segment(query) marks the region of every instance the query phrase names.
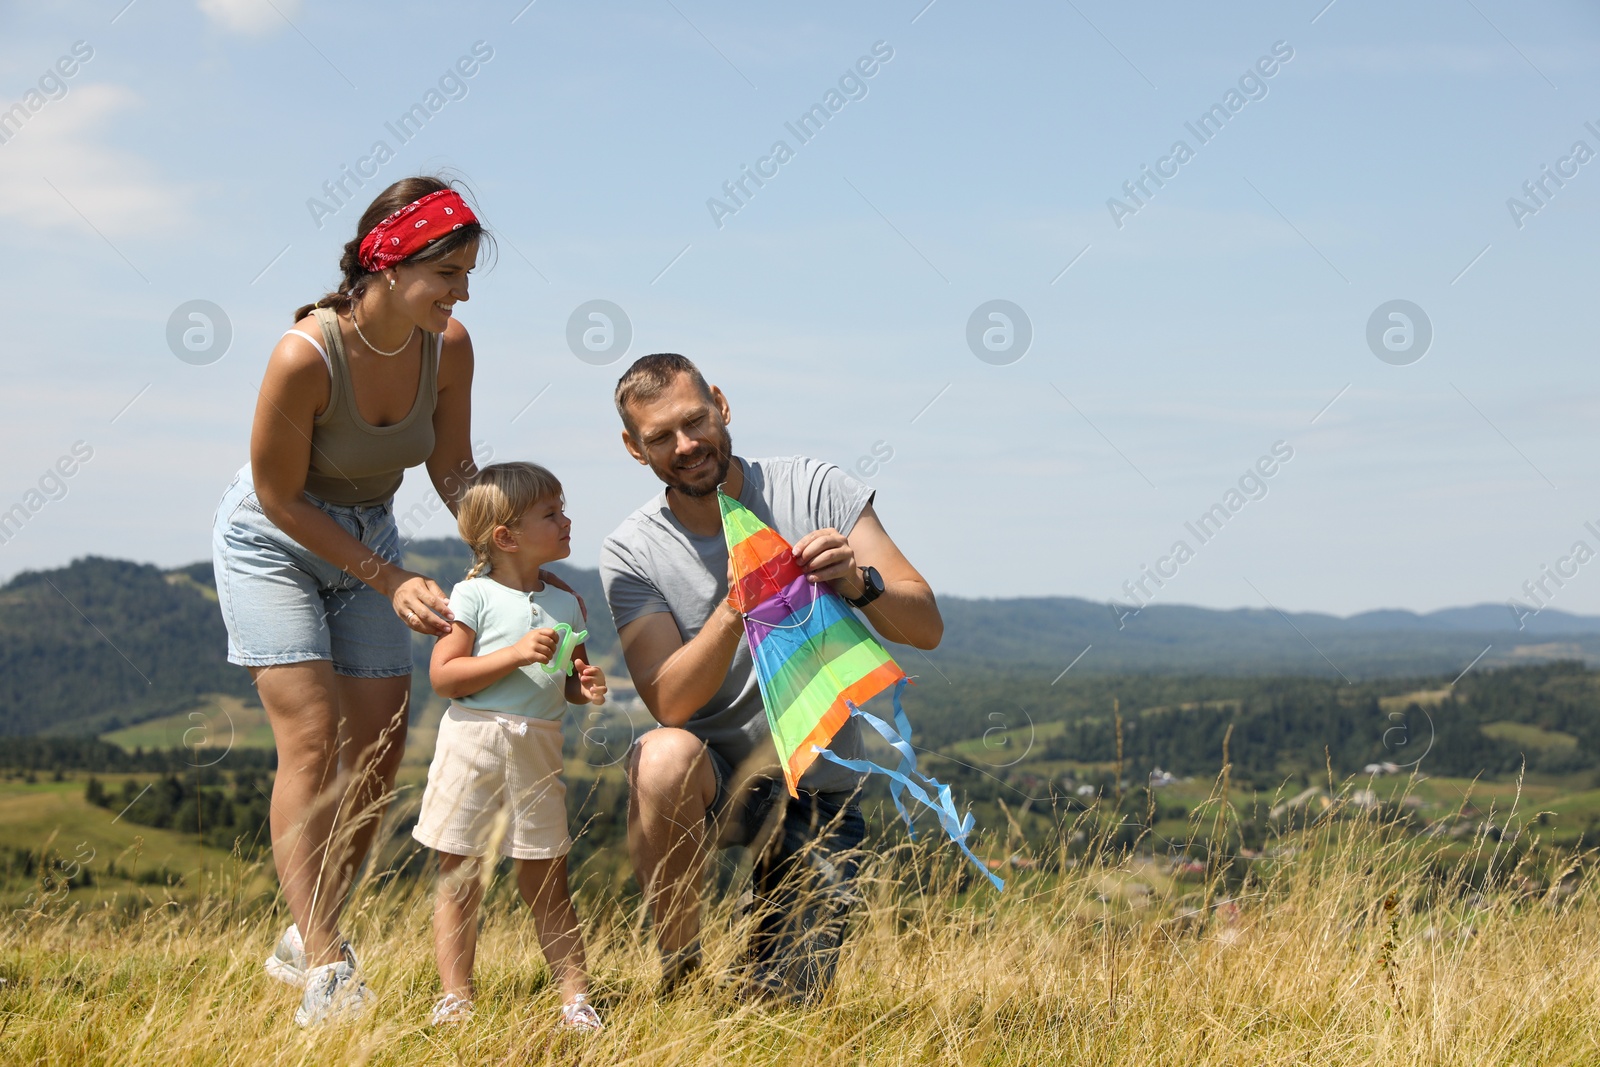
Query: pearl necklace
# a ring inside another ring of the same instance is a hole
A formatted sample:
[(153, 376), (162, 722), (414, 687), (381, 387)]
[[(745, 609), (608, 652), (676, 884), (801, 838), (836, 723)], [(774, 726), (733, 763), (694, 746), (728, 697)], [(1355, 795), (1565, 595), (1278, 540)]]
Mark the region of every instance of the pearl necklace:
[(400, 346), (391, 351), (385, 351), (377, 348), (365, 337), (360, 328), (357, 318), (354, 303), (351, 307), (352, 324), (361, 340), (371, 351), (382, 356), (391, 357), (399, 354), (408, 346), (416, 330), (415, 322)]

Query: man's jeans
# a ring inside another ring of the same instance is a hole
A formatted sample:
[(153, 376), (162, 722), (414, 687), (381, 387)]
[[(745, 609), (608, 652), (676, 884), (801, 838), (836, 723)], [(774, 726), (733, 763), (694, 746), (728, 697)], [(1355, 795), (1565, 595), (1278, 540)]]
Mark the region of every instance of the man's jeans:
[(774, 781), (766, 808), (784, 802), (781, 824), (754, 867), (751, 905), (755, 923), (744, 959), (753, 985), (800, 1001), (822, 995), (831, 984), (854, 907), (861, 901), (855, 885), (864, 854), (860, 848), (865, 836), (865, 821), (851, 794), (802, 793), (799, 799), (788, 796), (782, 781)]

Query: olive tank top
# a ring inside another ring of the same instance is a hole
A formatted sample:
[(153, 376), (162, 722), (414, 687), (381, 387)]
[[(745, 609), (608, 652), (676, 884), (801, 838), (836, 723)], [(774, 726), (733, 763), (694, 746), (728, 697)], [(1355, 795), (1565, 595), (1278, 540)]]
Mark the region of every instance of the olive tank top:
[(331, 379), (329, 401), (323, 413), (314, 420), (311, 438), (312, 451), (304, 491), (328, 503), (345, 506), (371, 506), (387, 503), (402, 483), (404, 469), (424, 463), (434, 449), (433, 416), (437, 399), (437, 370), (443, 335), (423, 332), (421, 368), (415, 400), (409, 412), (396, 424), (379, 427), (366, 422), (358, 412), (337, 316), (332, 309), (317, 308), (312, 311), (321, 328)]

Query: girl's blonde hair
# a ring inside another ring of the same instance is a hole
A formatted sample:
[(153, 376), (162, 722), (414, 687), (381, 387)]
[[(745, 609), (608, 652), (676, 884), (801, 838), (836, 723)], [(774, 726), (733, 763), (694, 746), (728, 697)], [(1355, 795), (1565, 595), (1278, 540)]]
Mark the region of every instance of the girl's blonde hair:
[(470, 579), (480, 576), (491, 564), (490, 550), (495, 527), (514, 525), (527, 510), (543, 499), (551, 497), (561, 498), (563, 494), (561, 483), (549, 470), (529, 462), (509, 462), (490, 465), (480, 470), (465, 490), (458, 507), (458, 531), (472, 551), (475, 559), (465, 578)]

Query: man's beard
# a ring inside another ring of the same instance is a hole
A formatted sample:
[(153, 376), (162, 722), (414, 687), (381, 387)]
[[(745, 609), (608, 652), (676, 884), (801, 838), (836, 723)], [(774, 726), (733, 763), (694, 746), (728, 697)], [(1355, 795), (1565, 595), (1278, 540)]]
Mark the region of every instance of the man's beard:
[(690, 498), (706, 497), (714, 494), (726, 479), (732, 461), (731, 438), (724, 427), (719, 427), (718, 440), (710, 444), (690, 458), (695, 462), (708, 453), (714, 458), (711, 469), (694, 481), (688, 480), (677, 473), (679, 458), (675, 456), (670, 467), (663, 468), (652, 464), (652, 468), (657, 475), (670, 489)]

